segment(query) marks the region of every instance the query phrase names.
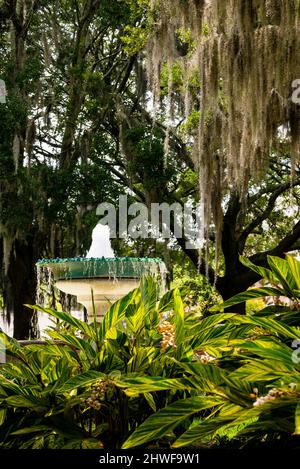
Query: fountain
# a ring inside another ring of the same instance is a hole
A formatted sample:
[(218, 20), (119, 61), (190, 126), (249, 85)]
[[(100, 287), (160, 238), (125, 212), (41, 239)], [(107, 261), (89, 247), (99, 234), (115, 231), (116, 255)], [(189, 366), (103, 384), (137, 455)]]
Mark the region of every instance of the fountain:
[(95, 314), (97, 319), (101, 319), (111, 304), (128, 293), (139, 285), (140, 280), (143, 275), (153, 275), (163, 282), (166, 274), (166, 268), (161, 259), (155, 258), (147, 258), (115, 257), (110, 242), (110, 237), (109, 226), (98, 224), (93, 231), (92, 245), (86, 257), (80, 257), (64, 259), (43, 259), (37, 262), (37, 267), (50, 269), (57, 288), (65, 293), (77, 296), (78, 303), (84, 305), (87, 310), (89, 321), (93, 319)]

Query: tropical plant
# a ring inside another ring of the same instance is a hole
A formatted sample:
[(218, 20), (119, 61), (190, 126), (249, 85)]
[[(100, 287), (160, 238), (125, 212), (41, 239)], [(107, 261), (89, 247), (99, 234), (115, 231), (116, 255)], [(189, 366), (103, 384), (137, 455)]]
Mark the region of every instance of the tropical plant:
[[(195, 396), (177, 400), (149, 417), (124, 443), (123, 448), (129, 448), (145, 444), (172, 432), (174, 437), (173, 447), (177, 448), (185, 446), (208, 446), (223, 441), (240, 439), (240, 447), (243, 442), (242, 438), (247, 435), (249, 443), (253, 437), (257, 445), (267, 439), (284, 441), (299, 433), (300, 365), (293, 362), (293, 349), (278, 339), (278, 331), (291, 339), (300, 340), (300, 329), (275, 322), (274, 327), (268, 321), (267, 330), (263, 327), (254, 327), (260, 324), (264, 324), (263, 319), (256, 318), (253, 323), (242, 317), (243, 324), (252, 327), (252, 338), (233, 340), (232, 348), (236, 355), (236, 362), (231, 361), (232, 371), (226, 363), (226, 356), (218, 360), (218, 364), (188, 363), (181, 363), (182, 371), (186, 379), (193, 384)], [(188, 424), (182, 432), (182, 423)], [(205, 408), (205, 414), (198, 413)]]
[(101, 323), (87, 324), (65, 313), (37, 306), (32, 307), (62, 321), (57, 327), (48, 330), (49, 339), (44, 347), (33, 344), (23, 347), (15, 340), (1, 332), (1, 338), (10, 361), (0, 368), (0, 425), (1, 447), (38, 448), (118, 448), (135, 429), (151, 414), (175, 402), (178, 398), (189, 397), (195, 394), (195, 384), (183, 374), (182, 363), (188, 364), (195, 360), (200, 362), (218, 358), (222, 349), (227, 347), (227, 337), (233, 326), (223, 324), (227, 314), (216, 314), (199, 322), (197, 313), (184, 314), (184, 305), (178, 290), (168, 291), (159, 301), (157, 284), (150, 277), (142, 279), (140, 287), (112, 305)]
[[(227, 349), (223, 348), (218, 360), (210, 363), (177, 363), (182, 369), (183, 376), (193, 384), (195, 394), (190, 397), (177, 400), (149, 417), (124, 443), (123, 448), (129, 448), (145, 444), (173, 431), (173, 447), (192, 446), (203, 446), (229, 443), (238, 445), (287, 444), (299, 447), (300, 426), (299, 422), (300, 396), (300, 361), (299, 357), (300, 327), (294, 325), (297, 313), (286, 306), (266, 307), (260, 313), (247, 315), (228, 314), (223, 320), (235, 328), (228, 335)], [(260, 298), (264, 296), (286, 296), (295, 301), (299, 300), (300, 262), (288, 255), (286, 260), (269, 257), (270, 270), (255, 266), (244, 258), (242, 262), (268, 280), (272, 286), (252, 289), (233, 298), (212, 309), (222, 311), (226, 308), (252, 298)], [(185, 431), (178, 431), (184, 422), (186, 426)]]
[[(300, 329), (296, 322), (296, 312), (287, 307), (267, 307), (262, 311), (245, 315), (223, 312), (229, 302), (222, 303), (209, 315), (202, 316), (198, 311), (187, 311), (178, 289), (170, 290), (159, 301), (156, 282), (151, 277), (142, 279), (140, 287), (112, 305), (101, 323), (87, 324), (63, 312), (35, 307), (62, 321), (59, 326), (48, 331), (49, 339), (43, 348), (33, 344), (23, 348), (14, 340), (2, 333), (1, 337), (12, 360), (0, 369), (0, 432), (2, 447), (41, 448), (82, 448), (86, 447), (125, 448), (156, 444), (176, 447), (189, 446), (233, 445), (290, 444), (298, 447), (300, 382), (300, 361), (299, 357)], [(288, 294), (297, 300), (299, 280), (297, 260), (269, 259), (270, 269), (260, 270), (272, 285), (253, 289), (232, 300), (233, 305), (250, 297)]]
[(258, 274), (263, 280), (266, 285), (256, 288), (252, 288), (236, 295), (221, 304), (212, 307), (209, 311), (222, 311), (249, 300), (259, 299), (269, 297), (273, 297), (273, 305), (268, 306), (260, 311), (259, 315), (275, 317), (280, 317), (281, 320), (290, 322), (299, 321), (299, 314), (296, 313), (300, 308), (300, 261), (290, 255), (286, 255), (286, 259), (273, 256), (267, 256), (269, 268), (258, 266), (254, 264), (247, 258), (242, 256), (240, 258), (240, 262), (247, 267)]

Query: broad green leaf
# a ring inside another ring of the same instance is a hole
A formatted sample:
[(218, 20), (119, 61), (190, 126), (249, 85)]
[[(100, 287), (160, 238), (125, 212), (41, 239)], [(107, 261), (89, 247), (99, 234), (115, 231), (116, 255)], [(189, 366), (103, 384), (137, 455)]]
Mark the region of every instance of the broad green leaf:
[(18, 430), (11, 433), (11, 435), (15, 436), (24, 435), (32, 433), (42, 432), (53, 431), (53, 428), (46, 425), (34, 425), (34, 426), (23, 428)]
[(291, 273), (292, 274), (296, 285), (297, 285), (296, 289), (299, 290), (300, 290), (300, 261), (295, 258), (294, 256), (288, 255), (286, 257)]
[(226, 308), (229, 308), (234, 305), (253, 299), (262, 298), (268, 296), (285, 296), (285, 291), (279, 288), (267, 287), (263, 287), (261, 288), (256, 288), (250, 289), (245, 292), (240, 293), (236, 295), (222, 303), (211, 308), (210, 307), (210, 311), (222, 311)]
[(173, 310), (174, 306), (174, 290), (170, 289), (172, 290), (168, 290), (161, 298), (157, 307), (158, 312), (160, 313), (168, 311)]
[[(9, 379), (7, 379), (7, 377), (0, 373), (1, 384), (1, 388), (4, 388), (4, 390), (7, 390), (12, 392), (16, 394), (23, 394), (24, 391), (23, 388), (16, 383)], [(2, 369), (2, 372), (5, 372), (5, 365)], [(1, 372), (1, 368), (0, 370)]]
[(10, 406), (16, 407), (35, 408), (45, 408), (49, 405), (48, 404), (44, 399), (40, 399), (37, 397), (21, 395), (13, 395), (15, 396), (10, 396), (5, 399), (7, 404)]
[(174, 315), (175, 335), (175, 339), (177, 347), (179, 347), (183, 341), (184, 339), (184, 308), (182, 300), (178, 289), (174, 289)]
[(204, 332), (196, 334), (190, 343), (194, 351), (195, 350), (200, 349), (205, 350), (209, 347), (223, 347), (227, 345), (229, 340), (230, 335), (236, 331), (236, 326), (227, 322), (226, 324), (220, 324), (210, 328), (206, 329)]
[[(144, 308), (142, 307), (140, 301), (139, 304), (129, 304), (126, 310), (126, 324), (130, 331), (134, 336), (138, 336), (141, 329), (144, 325), (145, 321)], [(108, 337), (108, 334), (105, 336)]]
[[(177, 448), (187, 446), (197, 442), (199, 443), (202, 439), (207, 439), (208, 436), (212, 436), (217, 434), (224, 435), (231, 437), (235, 436), (244, 429), (258, 420), (259, 416), (264, 410), (260, 407), (255, 407), (248, 409), (237, 408), (237, 412), (225, 412), (223, 415), (221, 411), (217, 417), (209, 417), (201, 422), (197, 425), (191, 425), (189, 429), (178, 438), (172, 446), (172, 447)], [(227, 403), (225, 407), (227, 407)]]
[(294, 434), (296, 435), (300, 435), (300, 403), (297, 403), (295, 411), (295, 430)]
[(14, 363), (8, 362), (5, 366), (5, 370), (6, 374), (10, 376), (12, 378), (20, 378), (21, 375), (23, 379), (23, 380), (30, 384), (37, 384), (38, 382), (38, 377), (32, 370), (32, 369), (27, 366), (22, 362), (18, 363)]
[(275, 362), (273, 363), (274, 370), (278, 361), (281, 366), (285, 366), (287, 370), (288, 369), (293, 370), (300, 366), (292, 362), (292, 349), (282, 343), (280, 344), (271, 339), (267, 338), (263, 338), (261, 339), (256, 339), (255, 341), (251, 341), (247, 342), (245, 341), (241, 343), (241, 347), (246, 351), (247, 350), (261, 358), (270, 360)]
[(135, 300), (136, 295), (140, 292), (138, 288), (128, 293), (126, 296), (125, 296), (119, 300), (114, 303), (105, 314), (103, 319), (99, 326), (99, 338), (100, 342), (103, 342), (107, 335), (109, 331), (115, 327), (125, 316), (128, 305)]
[(90, 371), (85, 372), (74, 377), (70, 379), (59, 388), (59, 391), (65, 393), (63, 392), (68, 392), (82, 386), (86, 386), (91, 384), (96, 381), (106, 376), (106, 375), (97, 371), (90, 370)]
[(176, 361), (177, 365), (181, 367), (185, 372), (191, 374), (192, 376), (197, 378), (198, 385), (200, 389), (203, 385), (203, 389), (206, 388), (212, 389), (224, 382), (225, 377), (228, 373), (227, 371), (222, 369), (215, 365), (211, 364), (204, 364), (200, 362), (196, 363), (186, 363)]
[(87, 339), (82, 339), (84, 338), (77, 337), (73, 334), (66, 333), (54, 331), (49, 331), (49, 335), (53, 338), (57, 340), (61, 340), (61, 341), (75, 349), (83, 351), (86, 355), (87, 357), (91, 359), (95, 357), (96, 352)]
[(268, 256), (268, 263), (273, 272), (277, 277), (279, 281), (282, 285), (285, 291), (284, 297), (285, 296), (293, 297), (293, 289), (297, 289), (297, 284), (294, 278), (291, 270), (288, 261), (279, 257), (272, 256)]
[(135, 430), (135, 431), (126, 441), (123, 445), (122, 449), (132, 448), (153, 440), (157, 440), (173, 430), (178, 425), (194, 414), (202, 410), (212, 408), (223, 403), (223, 399), (217, 397), (203, 396), (199, 396), (181, 400), (179, 400), (164, 408), (152, 415)]
[(194, 337), (199, 337), (199, 334), (201, 334), (203, 338), (207, 332), (208, 333), (217, 325), (224, 322), (225, 323), (231, 319), (237, 316), (236, 314), (232, 313), (216, 313), (218, 314), (213, 314), (203, 319), (197, 324), (187, 329), (185, 336), (185, 340), (189, 340)]
[(264, 279), (268, 280), (271, 284), (277, 283), (277, 279), (273, 272), (270, 269), (255, 265), (246, 257), (244, 256), (240, 256), (239, 259), (242, 264), (258, 274)]
[(230, 422), (233, 418), (228, 417), (226, 418), (217, 418), (209, 420), (205, 420), (200, 423), (196, 425), (193, 425), (176, 440), (172, 445), (173, 448), (178, 448), (191, 445), (197, 442), (198, 443), (203, 439), (210, 437), (216, 433), (219, 429), (225, 426), (227, 422)]
[(280, 361), (268, 360), (264, 360), (253, 359), (233, 372), (230, 376), (235, 379), (239, 379), (244, 380), (248, 382), (264, 382), (268, 381), (281, 380), (289, 384), (293, 379), (293, 382), (300, 380), (300, 376), (299, 373), (293, 373), (293, 366), (288, 367)]
[(156, 403), (155, 402), (153, 397), (151, 393), (144, 393), (144, 396), (151, 409), (155, 412), (157, 411)]
[(146, 370), (157, 356), (158, 350), (154, 347), (137, 347), (134, 354), (133, 355), (127, 363), (128, 371), (129, 372), (139, 371)]
[(151, 311), (155, 309), (157, 300), (157, 285), (152, 276), (142, 276), (139, 288), (141, 293), (141, 305), (143, 309), (144, 317), (150, 313)]
[(117, 386), (122, 388), (126, 388), (126, 395), (136, 395), (142, 393), (142, 394), (156, 391), (177, 390), (183, 390), (193, 389), (194, 387), (190, 380), (186, 378), (177, 378), (149, 377), (145, 376), (145, 377), (130, 378), (126, 378), (121, 379), (116, 382)]
[(6, 418), (7, 412), (7, 408), (0, 408), (0, 428), (2, 424), (3, 425), (4, 422)]
[(74, 317), (70, 314), (65, 312), (59, 311), (54, 310), (50, 308), (45, 308), (40, 306), (24, 305), (30, 308), (45, 313), (60, 320), (65, 322), (75, 328), (81, 331), (89, 337), (95, 339), (96, 337), (96, 333), (94, 328), (83, 321), (79, 320), (79, 319)]
[(300, 339), (300, 328), (291, 326), (284, 324), (277, 320), (270, 318), (265, 318), (259, 317), (252, 315), (254, 316), (249, 317), (249, 322), (260, 326), (267, 330), (281, 334), (286, 338)]

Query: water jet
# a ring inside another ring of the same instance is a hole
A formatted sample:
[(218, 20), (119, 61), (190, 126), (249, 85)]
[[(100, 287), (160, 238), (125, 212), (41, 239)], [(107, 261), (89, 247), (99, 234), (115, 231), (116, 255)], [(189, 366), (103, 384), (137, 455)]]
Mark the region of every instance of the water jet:
[[(97, 225), (93, 233), (93, 241), (90, 249), (86, 257), (46, 259), (42, 259), (37, 262), (37, 268), (46, 268), (51, 271), (56, 287), (63, 292), (77, 297), (77, 302), (83, 305), (87, 310), (89, 322), (96, 316), (97, 321), (101, 319), (111, 304), (128, 293), (139, 285), (141, 277), (151, 275), (155, 277), (164, 285), (166, 273), (166, 268), (164, 263), (161, 259), (157, 258), (121, 257), (106, 257), (107, 253), (111, 256), (115, 255), (111, 248), (109, 236), (109, 226)], [(100, 257), (90, 257), (90, 254), (100, 253)]]

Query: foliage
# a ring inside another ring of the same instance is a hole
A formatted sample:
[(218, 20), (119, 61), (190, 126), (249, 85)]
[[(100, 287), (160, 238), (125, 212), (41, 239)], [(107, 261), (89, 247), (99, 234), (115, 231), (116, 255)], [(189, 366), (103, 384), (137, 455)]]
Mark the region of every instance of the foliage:
[[(48, 329), (49, 339), (45, 346), (31, 345), (23, 347), (2, 332), (1, 336), (9, 361), (0, 369), (0, 406), (1, 422), (0, 431), (2, 448), (96, 448), (103, 447), (116, 448), (152, 413), (174, 402), (177, 398), (190, 395), (189, 390), (194, 385), (183, 377), (180, 362), (189, 363), (193, 359), (194, 351), (203, 346), (213, 347), (214, 339), (222, 346), (222, 333), (207, 330), (212, 318), (199, 324), (193, 320), (193, 314), (184, 315), (184, 306), (177, 289), (169, 291), (158, 301), (157, 286), (152, 279), (142, 279), (141, 286), (113, 305), (106, 314), (101, 324), (87, 324), (65, 313), (45, 308), (32, 307), (62, 321), (56, 328)], [(213, 319), (214, 324), (222, 322), (223, 315), (216, 315)], [(59, 340), (59, 345), (52, 340)]]
[(275, 315), (286, 314), (288, 309), (299, 309), (300, 291), (300, 261), (293, 256), (287, 254), (286, 259), (273, 256), (268, 256), (268, 260), (269, 268), (262, 267), (255, 265), (248, 259), (244, 257), (240, 257), (241, 263), (261, 276), (268, 285), (258, 288), (253, 288), (234, 296), (220, 305), (211, 308), (211, 311), (221, 310), (222, 312), (225, 308), (229, 308), (244, 301), (263, 298), (267, 296), (277, 298), (288, 298), (290, 301), (290, 308), (284, 305), (280, 306), (262, 309), (262, 313), (271, 314), (275, 317)]
[(180, 289), (181, 294), (187, 303), (203, 314), (208, 313), (208, 309), (220, 302), (220, 296), (209, 282), (206, 277), (198, 274), (194, 266), (190, 266), (189, 264), (185, 264), (178, 259), (176, 259), (173, 272), (174, 280), (173, 278), (172, 287)]
[[(265, 308), (260, 313), (243, 316), (226, 314), (223, 319), (226, 326), (234, 325), (233, 332), (228, 333), (227, 349), (218, 347), (219, 359), (206, 364), (180, 363), (185, 378), (192, 382), (197, 397), (181, 399), (150, 416), (128, 439), (122, 447), (129, 448), (146, 443), (164, 435), (171, 429), (176, 437), (172, 447), (222, 445), (244, 446), (275, 445), (299, 447), (299, 416), (300, 378), (299, 351), (300, 327), (289, 323), (295, 323), (300, 314), (285, 306)], [(247, 298), (260, 297), (272, 293), (282, 296), (286, 294), (293, 299), (299, 298), (299, 261), (289, 256), (285, 260), (273, 257), (269, 259), (270, 269), (260, 270), (261, 274), (276, 286), (256, 289), (251, 294), (247, 292), (212, 309), (223, 309)], [(178, 431), (185, 416), (194, 416), (192, 423), (187, 426), (184, 432)], [(198, 412), (203, 408), (208, 409), (204, 415)], [(262, 268), (250, 265), (255, 271)], [(249, 261), (243, 258), (243, 262), (250, 266)], [(212, 317), (211, 330), (215, 330)]]
[[(198, 311), (187, 310), (178, 289), (170, 290), (159, 300), (157, 296), (157, 286), (152, 278), (144, 278), (138, 288), (114, 304), (106, 314), (101, 324), (86, 324), (66, 313), (45, 309), (47, 313), (63, 322), (56, 328), (48, 331), (49, 340), (43, 348), (33, 345), (23, 347), (1, 332), (1, 337), (7, 347), (7, 354), (13, 359), (0, 369), (0, 403), (2, 447), (81, 448), (85, 447), (124, 448), (149, 445), (154, 441), (159, 445), (171, 445), (175, 448), (183, 447), (238, 446), (291, 445), (298, 448), (300, 380), (299, 346), (300, 340), (299, 311), (285, 306), (267, 307), (261, 311), (243, 315), (215, 311), (224, 309), (224, 303), (212, 308), (216, 314), (199, 315)], [(294, 299), (299, 295), (299, 262), (289, 256), (286, 260), (274, 257), (269, 260), (270, 269), (259, 271), (273, 284), (246, 292), (234, 300), (226, 302), (227, 306), (234, 305), (240, 300), (276, 293), (281, 296), (285, 293)], [(53, 344), (53, 339), (59, 340), (61, 345)], [(252, 265), (255, 270), (263, 268)]]
[[(170, 21), (166, 24), (152, 0), (82, 1), (73, 2), (60, 0), (54, 3), (34, 2), (29, 5), (23, 0), (8, 7), (5, 2), (0, 7), (0, 78), (5, 81), (7, 92), (6, 104), (1, 104), (0, 123), (0, 262), (10, 266), (7, 272), (1, 268), (0, 278), (6, 307), (15, 314), (14, 337), (28, 338), (28, 315), (22, 304), (34, 302), (35, 280), (33, 264), (41, 257), (71, 257), (86, 254), (91, 232), (97, 221), (96, 208), (100, 202), (116, 202), (119, 194), (130, 194), (131, 201), (150, 203), (195, 203), (199, 201), (199, 168), (202, 182), (209, 182), (207, 188), (218, 185), (222, 159), (216, 157), (207, 177), (204, 171), (210, 159), (205, 157), (203, 162), (198, 161), (199, 152), (193, 153), (196, 142), (205, 141), (209, 148), (216, 146), (215, 155), (223, 155), (226, 161), (226, 151), (211, 136), (219, 127), (210, 120), (220, 103), (219, 117), (230, 117), (231, 102), (225, 84), (219, 80), (213, 87), (218, 96), (216, 109), (213, 99), (202, 119), (202, 75), (197, 67), (187, 70), (184, 64), (197, 52), (199, 43), (188, 20), (184, 25)], [(212, 205), (221, 206), (224, 213), (222, 248), (224, 256), (216, 268), (214, 245), (217, 241), (210, 225), (208, 259), (211, 269), (208, 278), (225, 300), (250, 285), (253, 279), (238, 261), (238, 254), (264, 256), (272, 249), (280, 249), (274, 255), (297, 248), (300, 226), (294, 223), (299, 214), (299, 168), (294, 168), (295, 178), (290, 182), (290, 144), (286, 141), (270, 150), (270, 169), (263, 181), (251, 180), (248, 187), (247, 210), (233, 191), (224, 194), (223, 200), (217, 192)], [(130, 247), (118, 239), (113, 243), (117, 254), (162, 255), (161, 245), (150, 238), (131, 242)], [(166, 251), (165, 258), (170, 257), (170, 270), (186, 256), (205, 275), (205, 262), (200, 262), (197, 250), (186, 249), (184, 237)], [(173, 29), (175, 40), (156, 48), (148, 34), (159, 26)], [(148, 52), (164, 56), (158, 78), (154, 80), (147, 56)], [(156, 119), (152, 115), (153, 108), (147, 88), (152, 82), (160, 88)], [(208, 45), (214, 28), (204, 18), (200, 29)], [(219, 64), (213, 58), (220, 48), (205, 52), (212, 73)], [(198, 127), (204, 125), (209, 138), (198, 138)], [(177, 47), (175, 60), (168, 56), (169, 45)], [(183, 250), (182, 256), (177, 256), (179, 245)], [(186, 8), (188, 17), (195, 10)], [(22, 10), (23, 20), (19, 21), (19, 10)], [(249, 144), (238, 147), (248, 150)], [(234, 159), (239, 152), (230, 152)], [(207, 209), (209, 216), (216, 211)], [(237, 116), (238, 124), (244, 121)]]

